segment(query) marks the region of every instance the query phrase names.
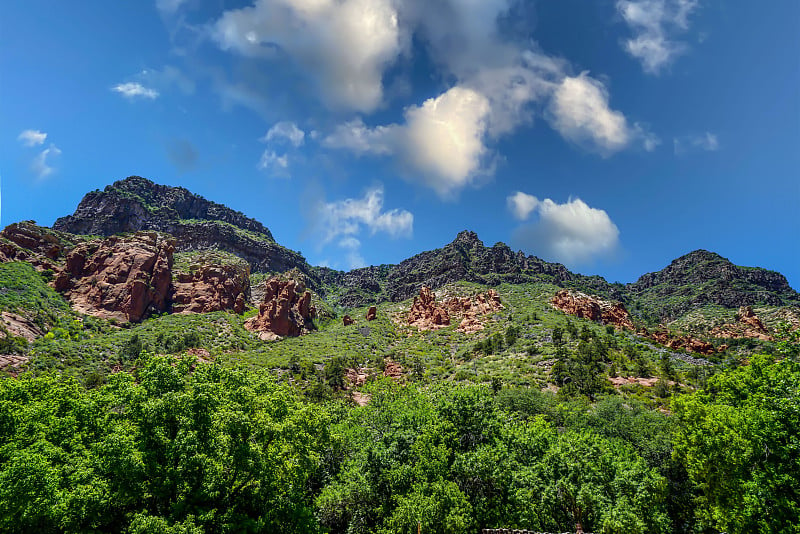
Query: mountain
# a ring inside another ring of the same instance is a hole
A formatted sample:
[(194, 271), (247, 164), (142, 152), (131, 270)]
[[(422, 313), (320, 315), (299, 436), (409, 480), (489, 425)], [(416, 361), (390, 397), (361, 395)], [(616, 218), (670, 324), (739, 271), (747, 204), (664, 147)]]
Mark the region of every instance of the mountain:
[(778, 306), (800, 305), (800, 295), (790, 287), (785, 277), (780, 273), (757, 267), (744, 267), (735, 265), (727, 259), (715, 253), (704, 250), (697, 250), (676, 259), (660, 271), (643, 275), (635, 282), (626, 286), (627, 301), (635, 303), (648, 319), (664, 321), (678, 317), (691, 310), (712, 304), (728, 308), (759, 305)]
[(270, 231), (259, 222), (223, 205), (209, 201), (182, 188), (160, 185), (139, 176), (132, 176), (107, 186), (103, 191), (96, 190), (85, 195), (72, 215), (60, 218), (53, 225), (54, 230), (75, 234), (109, 236), (120, 233), (153, 230), (170, 234), (176, 238), (178, 252), (217, 249), (235, 254), (249, 263), (253, 272), (283, 272), (295, 268), (310, 276), (311, 268), (301, 255), (276, 243)]
[(487, 248), (473, 231), (461, 231), (453, 241), (441, 248), (420, 253), (398, 264), (363, 268), (345, 272), (322, 268), (315, 269), (329, 296), (343, 306), (360, 306), (373, 302), (391, 301), (395, 302), (407, 299), (416, 294), (422, 285), (435, 289), (457, 281), (465, 281), (494, 286), (504, 282), (516, 284), (531, 282), (545, 282), (567, 287), (579, 287), (617, 298), (621, 297), (617, 289), (598, 276), (589, 277), (573, 273), (561, 264), (547, 262), (534, 256), (527, 256), (521, 251), (515, 252), (502, 242)]
[(58, 219), (53, 226), (54, 230), (69, 234), (111, 236), (119, 233), (152, 230), (169, 234), (175, 238), (176, 253), (219, 249), (247, 261), (253, 273), (281, 273), (295, 269), (304, 275), (304, 282), (331, 304), (347, 307), (361, 306), (374, 303), (402, 301), (415, 295), (423, 285), (436, 289), (461, 280), (495, 287), (502, 283), (520, 284), (535, 282), (548, 283), (624, 302), (635, 316), (651, 324), (673, 320), (692, 310), (711, 304), (733, 309), (749, 305), (783, 306), (800, 304), (800, 297), (781, 274), (756, 267), (741, 267), (712, 252), (697, 250), (675, 260), (661, 271), (645, 274), (635, 282), (626, 285), (609, 283), (601, 277), (573, 273), (564, 266), (513, 250), (502, 242), (487, 248), (474, 231), (464, 230), (453, 241), (438, 249), (422, 252), (397, 264), (365, 267), (347, 272), (309, 265), (301, 255), (278, 244), (267, 227), (259, 222), (225, 206), (205, 199), (183, 188), (160, 185), (142, 177), (132, 176), (85, 195), (73, 214)]

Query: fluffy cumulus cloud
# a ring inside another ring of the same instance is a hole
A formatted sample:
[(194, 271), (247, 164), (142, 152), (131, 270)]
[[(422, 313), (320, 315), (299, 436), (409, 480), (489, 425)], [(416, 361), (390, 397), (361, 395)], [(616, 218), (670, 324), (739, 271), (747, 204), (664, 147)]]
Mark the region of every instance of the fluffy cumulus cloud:
[(137, 82), (128, 82), (119, 84), (112, 87), (112, 91), (116, 92), (129, 99), (134, 99), (141, 98), (153, 100), (159, 96), (159, 92), (156, 90), (145, 86)]
[[(254, 0), (250, 6), (226, 11), (211, 25), (211, 36), (221, 49), (251, 58), (268, 69), (270, 62), (286, 62), (299, 73), (314, 80), (321, 101), (336, 110), (361, 114), (347, 118), (321, 135), (325, 147), (350, 150), (356, 154), (393, 157), (404, 175), (429, 187), (446, 199), (492, 172), (496, 154), (493, 148), (500, 137), (532, 124), (536, 115), (543, 112), (560, 134), (573, 143), (608, 156), (640, 139), (646, 150), (655, 150), (659, 139), (636, 124), (631, 125), (621, 111), (610, 109), (608, 90), (603, 83), (585, 73), (573, 77), (568, 61), (543, 52), (530, 39), (530, 23), (524, 4), (514, 0), (401, 0)], [(405, 61), (419, 53), (425, 53), (435, 68), (437, 77), (448, 84), (439, 95), (406, 105), (401, 121), (372, 123), (367, 117), (386, 103), (387, 95), (397, 98), (403, 91), (384, 91), (387, 75), (394, 82), (402, 83)]]
[(533, 211), (540, 203), (537, 197), (518, 191), (507, 198), (507, 206), (514, 217), (518, 220), (523, 221), (527, 219)]
[(490, 110), (490, 104), (484, 95), (472, 89), (456, 86), (439, 96), (427, 100), (420, 106), (411, 106), (405, 110), (405, 123), (369, 128), (360, 120), (352, 121), (339, 127), (323, 141), (327, 147), (346, 148), (358, 153), (387, 154), (397, 154), (430, 187), (443, 196), (448, 196), (470, 182), (481, 170), (482, 158), (487, 152), (484, 142), (488, 126), (487, 120)]
[(646, 73), (657, 74), (678, 56), (686, 51), (687, 47), (685, 43), (674, 40), (673, 35), (688, 30), (688, 18), (698, 5), (698, 0), (618, 0), (616, 5), (619, 12), (632, 31), (634, 36), (624, 42), (624, 48), (632, 56), (640, 61)]
[(572, 199), (565, 203), (560, 204), (550, 199), (539, 200), (534, 196), (519, 192), (507, 198), (508, 206), (514, 216), (521, 220), (527, 220), (535, 213), (537, 219), (517, 228), (513, 238), (516, 245), (531, 253), (545, 258), (562, 262), (572, 267), (588, 263), (596, 258), (611, 255), (619, 247), (619, 230), (604, 210), (591, 207), (578, 198)]
[(585, 72), (576, 77), (565, 77), (556, 90), (550, 104), (551, 124), (564, 138), (579, 145), (594, 148), (604, 154), (610, 154), (623, 148), (631, 141), (632, 133), (624, 115), (620, 112), (610, 109), (608, 91), (602, 83), (590, 77)]
[[(296, 157), (297, 149), (304, 144), (305, 132), (292, 122), (282, 121), (273, 125), (259, 141), (267, 145), (261, 156), (257, 168), (268, 172), (275, 177), (290, 177), (288, 172), (290, 156), (289, 151)], [(284, 154), (278, 154), (279, 149)]]
[(25, 130), (19, 134), (18, 139), (23, 145), (27, 147), (31, 147), (43, 144), (47, 137), (47, 133), (36, 130), (28, 129), (30, 130)]
[(283, 53), (302, 66), (306, 72), (315, 79), (320, 94), (327, 104), (334, 108), (366, 112), (376, 109), (383, 100), (383, 72), (397, 57), (403, 48), (397, 12), (391, 0), (257, 0), (252, 6), (226, 11), (214, 25), (213, 37), (221, 48), (248, 56), (274, 57)]
[(365, 229), (371, 236), (381, 232), (392, 238), (412, 237), (414, 215), (408, 211), (400, 209), (384, 210), (384, 191), (382, 186), (376, 186), (367, 190), (362, 198), (352, 198), (328, 203), (320, 202), (316, 210), (318, 218), (317, 222), (322, 234), (322, 245), (335, 243), (346, 252), (350, 268), (363, 266), (364, 262), (359, 253), (361, 243), (357, 236)]

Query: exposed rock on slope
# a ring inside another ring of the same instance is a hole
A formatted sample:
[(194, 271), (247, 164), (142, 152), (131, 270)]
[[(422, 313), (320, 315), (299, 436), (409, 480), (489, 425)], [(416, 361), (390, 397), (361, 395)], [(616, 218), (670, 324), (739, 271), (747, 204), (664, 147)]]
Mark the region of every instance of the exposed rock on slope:
[(682, 349), (690, 352), (707, 355), (715, 354), (716, 348), (709, 342), (684, 334), (675, 335), (665, 330), (660, 330), (648, 335), (651, 339), (673, 350)]
[(750, 306), (741, 306), (736, 316), (736, 323), (726, 325), (712, 329), (711, 333), (714, 337), (723, 338), (752, 338), (766, 341), (773, 340), (768, 330)]
[(139, 321), (151, 312), (167, 311), (174, 247), (172, 239), (165, 239), (154, 232), (140, 232), (130, 237), (111, 237), (78, 245), (67, 254), (65, 267), (55, 278), (55, 289), (64, 292), (75, 310), (88, 315), (123, 321)]
[(268, 239), (274, 241), (270, 232), (261, 223), (223, 205), (209, 201), (182, 188), (155, 184), (150, 180), (137, 176), (131, 176), (106, 187), (103, 191), (96, 190), (85, 195), (73, 215), (60, 218), (53, 225), (54, 229), (77, 234), (106, 235), (144, 230), (167, 231), (167, 227), (176, 222), (183, 220), (221, 221), (242, 229), (262, 235)]
[(270, 231), (260, 223), (222, 205), (209, 201), (182, 188), (159, 185), (141, 177), (133, 176), (108, 186), (102, 191), (90, 192), (83, 198), (74, 214), (57, 220), (53, 229), (79, 234), (111, 235), (142, 230), (153, 230), (168, 233), (176, 238), (176, 250), (183, 251), (214, 249), (225, 250), (247, 260), (254, 272), (284, 272), (296, 267), (308, 275), (312, 270), (302, 256), (276, 243)]
[(306, 290), (303, 283), (292, 280), (284, 280), (278, 277), (273, 277), (266, 282), (263, 301), (259, 307), (259, 314), (245, 322), (245, 327), (249, 330), (259, 332), (259, 337), (265, 340), (288, 336), (298, 336), (308, 332), (314, 328), (312, 321), (316, 311), (311, 304), (312, 293)]
[(63, 261), (67, 250), (80, 240), (73, 236), (36, 225), (34, 221), (24, 221), (17, 223), (13, 223), (6, 227), (0, 234), (0, 261), (26, 261), (38, 269), (56, 269)]
[(556, 308), (568, 314), (620, 328), (634, 330), (634, 326), (626, 309), (621, 303), (616, 303), (593, 297), (579, 291), (559, 290), (551, 300), (551, 304)]
[(460, 321), (458, 330), (464, 332), (474, 332), (483, 329), (486, 315), (502, 308), (499, 296), (494, 289), (471, 297), (453, 297), (440, 303), (436, 302), (434, 293), (430, 288), (423, 286), (418, 296), (414, 298), (413, 304), (408, 314), (407, 323), (421, 330), (428, 330), (441, 328), (451, 324), (452, 319)]
[(430, 288), (423, 286), (420, 290), (419, 295), (415, 297), (407, 319), (408, 324), (422, 330), (428, 330), (441, 328), (450, 324), (450, 318), (446, 309), (435, 301), (435, 296)]
[(244, 267), (237, 265), (205, 265), (190, 273), (176, 273), (173, 280), (172, 303), (172, 313), (204, 313), (223, 310), (232, 310), (237, 313), (242, 313), (245, 307), (249, 290), (249, 267)]

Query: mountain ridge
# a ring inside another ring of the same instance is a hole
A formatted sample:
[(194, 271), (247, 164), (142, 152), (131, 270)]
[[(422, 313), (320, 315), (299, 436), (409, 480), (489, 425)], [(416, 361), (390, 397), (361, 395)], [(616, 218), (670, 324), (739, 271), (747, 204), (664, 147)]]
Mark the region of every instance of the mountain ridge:
[(277, 243), (268, 228), (258, 221), (179, 187), (160, 185), (140, 176), (132, 176), (85, 195), (73, 214), (57, 219), (52, 229), (75, 234), (110, 235), (141, 230), (155, 230), (174, 235), (177, 251), (225, 250), (250, 262), (252, 272), (280, 273), (296, 269), (305, 276), (309, 286), (336, 305), (354, 307), (376, 302), (396, 302), (412, 297), (423, 285), (436, 289), (457, 281), (473, 282), (491, 286), (507, 283), (541, 282), (589, 292), (620, 301), (632, 307), (634, 313), (651, 322), (667, 321), (690, 310), (709, 304), (733, 308), (743, 305), (800, 305), (800, 296), (780, 273), (757, 267), (739, 267), (718, 254), (700, 248), (677, 258), (661, 270), (644, 274), (629, 284), (611, 283), (600, 276), (574, 273), (564, 266), (513, 250), (502, 241), (487, 247), (473, 230), (460, 231), (453, 241), (439, 248), (421, 252), (396, 264), (387, 264), (343, 271), (308, 264), (303, 256)]

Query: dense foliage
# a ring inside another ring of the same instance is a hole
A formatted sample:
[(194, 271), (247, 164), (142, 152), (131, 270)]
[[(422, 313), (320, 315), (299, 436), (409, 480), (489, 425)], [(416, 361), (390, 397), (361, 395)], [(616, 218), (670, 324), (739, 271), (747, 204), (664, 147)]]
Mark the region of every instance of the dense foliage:
[(581, 528), (596, 532), (796, 532), (800, 521), (798, 432), (800, 417), (800, 366), (795, 360), (755, 357), (749, 365), (710, 377), (706, 390), (674, 398), (672, 416), (615, 395), (597, 397), (556, 395), (533, 388), (497, 388), (475, 385), (404, 385), (381, 379), (366, 387), (372, 398), (365, 407), (342, 401), (310, 402), (299, 388), (277, 383), (267, 372), (196, 363), (192, 358), (143, 356), (134, 371), (112, 374), (104, 385), (91, 389), (64, 375), (47, 373), (0, 380), (0, 532), (417, 532), (477, 532), (479, 528), (512, 527), (562, 532)]

